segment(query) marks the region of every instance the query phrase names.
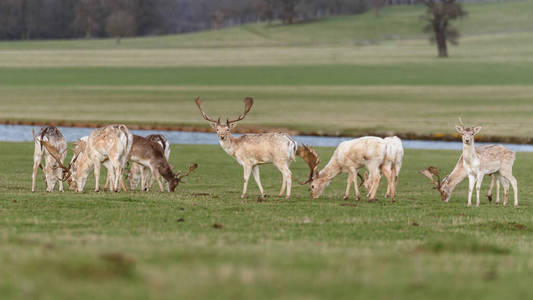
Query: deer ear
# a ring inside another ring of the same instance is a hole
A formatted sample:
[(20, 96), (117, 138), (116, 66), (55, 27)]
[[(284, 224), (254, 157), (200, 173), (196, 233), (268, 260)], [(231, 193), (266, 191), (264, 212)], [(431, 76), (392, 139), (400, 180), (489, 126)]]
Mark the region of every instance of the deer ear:
[(462, 126), (458, 125), (455, 126), (458, 133), (463, 134), (464, 130)]
[(481, 126), (477, 126), (473, 128), (473, 132), (475, 132), (472, 134), (476, 135), (480, 131), (482, 127)]
[(230, 122), (229, 127), (230, 130), (236, 127), (237, 124), (235, 123), (231, 123)]
[(215, 129), (216, 129), (217, 125), (216, 123), (212, 122), (211, 121), (210, 126)]

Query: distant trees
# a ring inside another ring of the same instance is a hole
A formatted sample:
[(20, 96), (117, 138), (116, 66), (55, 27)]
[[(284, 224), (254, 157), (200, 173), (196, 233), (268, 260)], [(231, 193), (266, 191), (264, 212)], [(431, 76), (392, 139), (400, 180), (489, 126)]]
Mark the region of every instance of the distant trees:
[(25, 39), (117, 37), (121, 36), (167, 34), (187, 32), (232, 26), (251, 22), (280, 20), (283, 24), (289, 24), (326, 17), (331, 15), (360, 13), (373, 6), (372, 0), (0, 0), (0, 40)]
[(439, 57), (448, 57), (447, 43), (448, 41), (453, 44), (458, 44), (458, 39), (460, 35), (459, 31), (450, 24), (453, 20), (466, 16), (467, 14), (462, 8), (461, 4), (456, 2), (455, 0), (421, 0), (427, 7), (425, 18), (428, 22), (425, 28), (425, 32), (432, 32), (431, 41), (436, 43)]

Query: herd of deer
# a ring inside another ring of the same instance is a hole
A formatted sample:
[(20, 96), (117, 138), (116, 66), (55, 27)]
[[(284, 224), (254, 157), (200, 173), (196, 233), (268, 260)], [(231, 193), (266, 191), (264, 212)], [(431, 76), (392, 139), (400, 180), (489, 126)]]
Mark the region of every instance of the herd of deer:
[[(235, 158), (244, 169), (244, 184), (241, 197), (245, 197), (250, 174), (254, 177), (262, 198), (266, 195), (260, 181), (259, 165), (271, 163), (281, 172), (283, 178), (279, 197), (291, 195), (292, 177), (289, 165), (298, 155), (308, 164), (310, 171), (308, 180), (304, 184), (309, 184), (312, 198), (318, 198), (329, 183), (340, 173), (349, 173), (344, 199), (348, 199), (352, 182), (354, 186), (356, 200), (360, 199), (359, 187), (364, 186), (370, 201), (375, 199), (382, 174), (386, 177), (388, 183), (386, 195), (394, 202), (404, 153), (401, 140), (397, 137), (362, 137), (340, 143), (327, 164), (322, 170), (318, 170), (320, 159), (316, 151), (305, 145), (300, 145), (288, 134), (275, 132), (250, 134), (234, 137), (231, 133), (237, 122), (244, 119), (253, 105), (253, 99), (246, 96), (244, 112), (237, 119), (221, 122), (220, 118), (211, 118), (204, 112), (200, 98), (195, 100), (203, 118), (215, 129), (221, 146), (227, 153)], [(63, 164), (67, 151), (67, 145), (64, 137), (58, 129), (52, 126), (42, 127), (37, 135), (33, 132), (35, 148), (31, 192), (35, 191), (37, 170), (40, 166), (45, 172), (46, 191), (52, 192), (59, 181), (59, 191), (63, 191), (62, 182), (67, 181), (71, 189), (82, 193), (90, 170), (94, 169), (95, 191), (99, 191), (99, 177), (101, 163), (108, 169), (106, 184), (113, 191), (127, 190), (123, 174), (127, 164), (131, 162), (127, 177), (131, 190), (136, 189), (140, 181), (142, 190), (150, 190), (155, 178), (161, 190), (173, 192), (183, 178), (197, 168), (197, 164), (191, 165), (185, 174), (174, 173), (168, 161), (170, 154), (170, 145), (163, 135), (133, 136), (125, 125), (111, 125), (94, 130), (89, 136), (82, 137), (75, 143), (74, 154), (68, 167)], [(516, 154), (502, 145), (489, 145), (474, 147), (474, 137), (482, 127), (465, 127), (460, 119), (461, 124), (455, 127), (462, 137), (463, 152), (453, 171), (441, 181), (438, 169), (432, 166), (419, 172), (429, 178), (440, 193), (443, 201), (447, 203), (455, 186), (467, 176), (469, 180), (468, 207), (472, 204), (472, 191), (476, 188), (476, 207), (480, 202), (479, 197), (480, 187), (485, 174), (492, 176), (488, 197), (492, 201), (492, 189), (496, 184), (498, 204), (500, 182), (504, 188), (504, 205), (508, 202), (509, 184), (514, 190), (514, 206), (518, 205), (517, 182), (511, 173)], [(364, 178), (358, 172), (362, 167), (368, 170)], [(40, 164), (44, 155), (45, 167)], [(357, 177), (361, 178), (361, 184), (357, 185)], [(161, 176), (167, 181), (164, 185)]]

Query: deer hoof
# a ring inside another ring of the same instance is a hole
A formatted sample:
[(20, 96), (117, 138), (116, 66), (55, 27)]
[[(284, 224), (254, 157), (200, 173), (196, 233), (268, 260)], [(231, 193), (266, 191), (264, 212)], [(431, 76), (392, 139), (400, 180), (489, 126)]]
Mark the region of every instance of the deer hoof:
[(488, 201), (491, 202), (492, 202), (492, 195), (487, 195)]
[(349, 197), (345, 195), (343, 198), (343, 200), (348, 200)]

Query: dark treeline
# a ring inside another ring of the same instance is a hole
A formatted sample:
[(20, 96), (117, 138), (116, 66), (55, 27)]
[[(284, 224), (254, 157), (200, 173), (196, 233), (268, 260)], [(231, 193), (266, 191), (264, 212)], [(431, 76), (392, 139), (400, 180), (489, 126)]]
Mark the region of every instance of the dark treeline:
[(137, 36), (181, 33), (232, 26), (251, 22), (280, 20), (286, 24), (322, 18), (331, 15), (359, 13), (384, 0), (0, 0), (0, 40), (29, 39), (52, 39)]

